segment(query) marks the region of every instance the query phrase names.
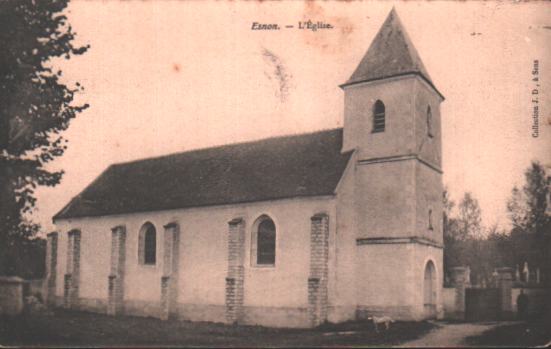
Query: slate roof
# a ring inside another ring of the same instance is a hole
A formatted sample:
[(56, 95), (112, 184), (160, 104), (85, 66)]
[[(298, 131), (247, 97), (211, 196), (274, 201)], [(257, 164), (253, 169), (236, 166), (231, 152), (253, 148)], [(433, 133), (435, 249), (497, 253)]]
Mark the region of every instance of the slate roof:
[(342, 128), (307, 134), (280, 137), (250, 142), (196, 150), (159, 157), (112, 165), (53, 217), (54, 220), (78, 217), (98, 216), (214, 205), (241, 203), (275, 199), (333, 194), (350, 158), (351, 152), (341, 153), (342, 139)]
[(393, 8), (387, 17), (384, 23), (376, 35), (363, 58), (347, 82), (340, 86), (342, 87), (358, 83), (408, 74), (418, 74), (424, 79), (443, 97), (434, 85), (416, 50), (408, 36), (394, 8)]

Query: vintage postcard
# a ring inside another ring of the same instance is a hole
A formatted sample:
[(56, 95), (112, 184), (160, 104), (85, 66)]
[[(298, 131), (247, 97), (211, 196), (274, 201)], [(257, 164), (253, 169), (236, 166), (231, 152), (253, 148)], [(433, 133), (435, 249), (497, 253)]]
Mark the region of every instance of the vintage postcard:
[(536, 1), (192, 1), (13, 0), (0, 4), (0, 346), (158, 347), (337, 347), (401, 346), (410, 347), (551, 346), (551, 28), (551, 3)]

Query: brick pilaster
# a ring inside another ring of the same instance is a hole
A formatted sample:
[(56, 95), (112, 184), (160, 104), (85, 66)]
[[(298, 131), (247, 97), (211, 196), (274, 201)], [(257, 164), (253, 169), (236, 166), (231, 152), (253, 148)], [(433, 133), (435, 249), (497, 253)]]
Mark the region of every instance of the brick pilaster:
[(177, 301), (178, 268), (179, 254), (179, 227), (177, 223), (171, 223), (164, 226), (163, 270), (163, 275), (161, 278), (161, 317), (163, 320), (167, 320), (176, 313)]
[(325, 214), (315, 214), (311, 219), (310, 250), (310, 274), (308, 280), (308, 313), (311, 326), (316, 326), (326, 321), (327, 319), (328, 293), (328, 265), (329, 243), (329, 217)]
[(226, 295), (225, 299), (226, 305), (226, 320), (230, 323), (238, 323), (241, 319), (243, 310), (244, 290), (244, 263), (245, 223), (242, 218), (236, 218), (228, 223), (229, 228), (228, 235), (228, 268), (226, 282)]
[(314, 278), (310, 277), (308, 280), (308, 316), (311, 326), (317, 326), (320, 322), (320, 317), (318, 305), (320, 300), (319, 298), (320, 294), (319, 290), (320, 286), (320, 278)]
[(107, 313), (110, 315), (116, 315), (122, 313), (124, 306), (124, 279), (125, 271), (126, 249), (126, 231), (125, 226), (122, 225), (112, 228), (111, 261), (110, 265), (111, 269), (110, 274), (108, 277), (108, 304)]
[(80, 248), (81, 232), (78, 230), (73, 230), (68, 233), (67, 263), (67, 272), (64, 278), (64, 304), (66, 308), (73, 308), (78, 304), (80, 272)]
[(63, 297), (64, 304), (63, 304), (65, 308), (70, 309), (71, 307), (71, 301), (70, 297), (72, 284), (72, 275), (67, 273), (64, 276), (64, 299)]
[(58, 239), (58, 232), (53, 232), (47, 235), (46, 263), (46, 302), (48, 306), (54, 306), (56, 297), (57, 263)]

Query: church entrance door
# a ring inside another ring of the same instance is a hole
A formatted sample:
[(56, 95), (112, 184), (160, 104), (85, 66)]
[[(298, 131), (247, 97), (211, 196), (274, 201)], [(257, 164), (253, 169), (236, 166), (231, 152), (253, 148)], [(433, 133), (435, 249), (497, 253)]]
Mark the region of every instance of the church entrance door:
[(424, 287), (423, 291), (424, 303), (424, 308), (425, 318), (436, 318), (436, 292), (437, 288), (436, 281), (436, 271), (433, 262), (429, 261), (426, 265), (424, 275)]

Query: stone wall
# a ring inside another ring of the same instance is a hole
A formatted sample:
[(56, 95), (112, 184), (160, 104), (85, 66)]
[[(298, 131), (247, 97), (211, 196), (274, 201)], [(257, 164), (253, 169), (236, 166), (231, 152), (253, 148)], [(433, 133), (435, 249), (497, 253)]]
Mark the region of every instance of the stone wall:
[(393, 161), (374, 163), (358, 163), (357, 168), (355, 188), (355, 206), (351, 208), (357, 211), (356, 238), (389, 238), (408, 237), (420, 235), (415, 231), (416, 209), (416, 179), (415, 175), (417, 166), (416, 160)]
[[(470, 278), (470, 271), (468, 267), (456, 267), (452, 269), (452, 287), (444, 288), (444, 304), (445, 318), (465, 320), (466, 315), (466, 290), (471, 287)], [(512, 268), (496, 268), (497, 273), (498, 301), (500, 311), (498, 315), (500, 320), (505, 320), (512, 319), (516, 316), (517, 310), (517, 306), (516, 302), (521, 289), (512, 287)], [(549, 305), (546, 298), (548, 290), (544, 288), (523, 288), (524, 292), (528, 295), (529, 301), (529, 314), (533, 315), (542, 314)]]
[(433, 315), (425, 313), (424, 304), (424, 275), (427, 264), (430, 260), (434, 265), (436, 274), (435, 302), (438, 317), (442, 316), (442, 262), (443, 256), (441, 248), (410, 240), (401, 239), (397, 240), (382, 240), (358, 239), (356, 272), (357, 318), (363, 319), (373, 315), (378, 316), (387, 315), (399, 320), (420, 320)]
[[(109, 296), (109, 276), (114, 275), (111, 288), (116, 289), (117, 274), (112, 274), (112, 262), (113, 227), (124, 226), (126, 231), (125, 245), (123, 313), (165, 318), (170, 317), (196, 321), (228, 322), (237, 319), (239, 323), (260, 325), (306, 327), (310, 326), (308, 315), (308, 279), (310, 275), (310, 244), (312, 225), (311, 217), (320, 212), (327, 212), (329, 237), (335, 234), (335, 205), (334, 196), (323, 197), (280, 200), (246, 204), (140, 213), (113, 216), (80, 218), (56, 222), (59, 229), (57, 284), (57, 298), (63, 303), (64, 274), (69, 274), (67, 264), (63, 258), (67, 255), (69, 243), (67, 232), (77, 228), (81, 231), (79, 296), (80, 308), (102, 312), (107, 312)], [(276, 228), (276, 264), (268, 266), (255, 266), (252, 260), (251, 246), (254, 223), (260, 216), (268, 216), (274, 221)], [(139, 263), (139, 231), (145, 222), (151, 222), (157, 229), (157, 261), (155, 265), (143, 265)], [(242, 225), (237, 224), (241, 240), (233, 247), (241, 246), (238, 250), (241, 259), (228, 275), (230, 227), (228, 223), (236, 217), (242, 218)], [(179, 222), (179, 235), (174, 245), (168, 238), (170, 222)], [(178, 264), (173, 271), (165, 269), (171, 259)], [(238, 306), (227, 313), (226, 301)], [(179, 249), (173, 252), (173, 257), (167, 252), (171, 245)], [(331, 255), (328, 251), (328, 264), (332, 263)], [(332, 293), (328, 282), (327, 293)], [(332, 308), (336, 311), (343, 312), (341, 308)], [(237, 292), (227, 297), (227, 292)], [(171, 296), (169, 290), (176, 290)]]
[(543, 314), (547, 311), (551, 310), (551, 299), (549, 299), (549, 289), (539, 287), (541, 288), (513, 288), (511, 291), (511, 308), (513, 313), (517, 314), (518, 310), (517, 305), (517, 299), (521, 291), (528, 297), (528, 316), (534, 316), (536, 317)]
[(506, 268), (497, 268), (496, 270), (498, 274), (498, 283), (500, 302), (501, 310), (500, 319), (510, 319), (514, 317), (512, 302), (511, 303), (512, 295), (513, 273), (512, 268), (504, 267)]
[(448, 311), (445, 315), (447, 318), (458, 319), (465, 319), (465, 304), (466, 290), (470, 285), (470, 269), (467, 267), (453, 267), (452, 270), (452, 283), (454, 295), (453, 302), (453, 308), (449, 306)]
[(355, 273), (350, 271), (356, 271), (356, 258), (357, 248), (356, 244), (357, 232), (356, 190), (355, 186), (357, 174), (357, 155), (355, 152), (351, 157), (347, 168), (337, 187), (337, 211), (335, 219), (330, 220), (336, 224), (336, 233), (330, 233), (329, 296), (328, 321), (336, 323), (355, 319), (357, 301), (356, 296), (356, 284), (357, 278)]
[[(413, 153), (415, 148), (414, 100), (415, 82), (418, 78), (414, 76), (406, 76), (392, 79), (387, 79), (364, 84), (353, 85), (345, 88), (344, 99), (344, 138), (343, 151), (358, 148), (360, 159), (384, 157)], [(373, 106), (376, 100), (380, 100), (384, 102), (386, 109), (386, 119), (385, 132), (371, 134)]]
[(453, 318), (453, 315), (455, 311), (456, 307), (455, 298), (456, 300), (456, 289), (452, 287), (444, 287), (443, 290), (442, 294), (443, 304), (444, 318)]
[(24, 285), (25, 281), (18, 277), (8, 277), (0, 276), (0, 315), (16, 315), (20, 314), (23, 310), (24, 306), (23, 291), (24, 293)]

